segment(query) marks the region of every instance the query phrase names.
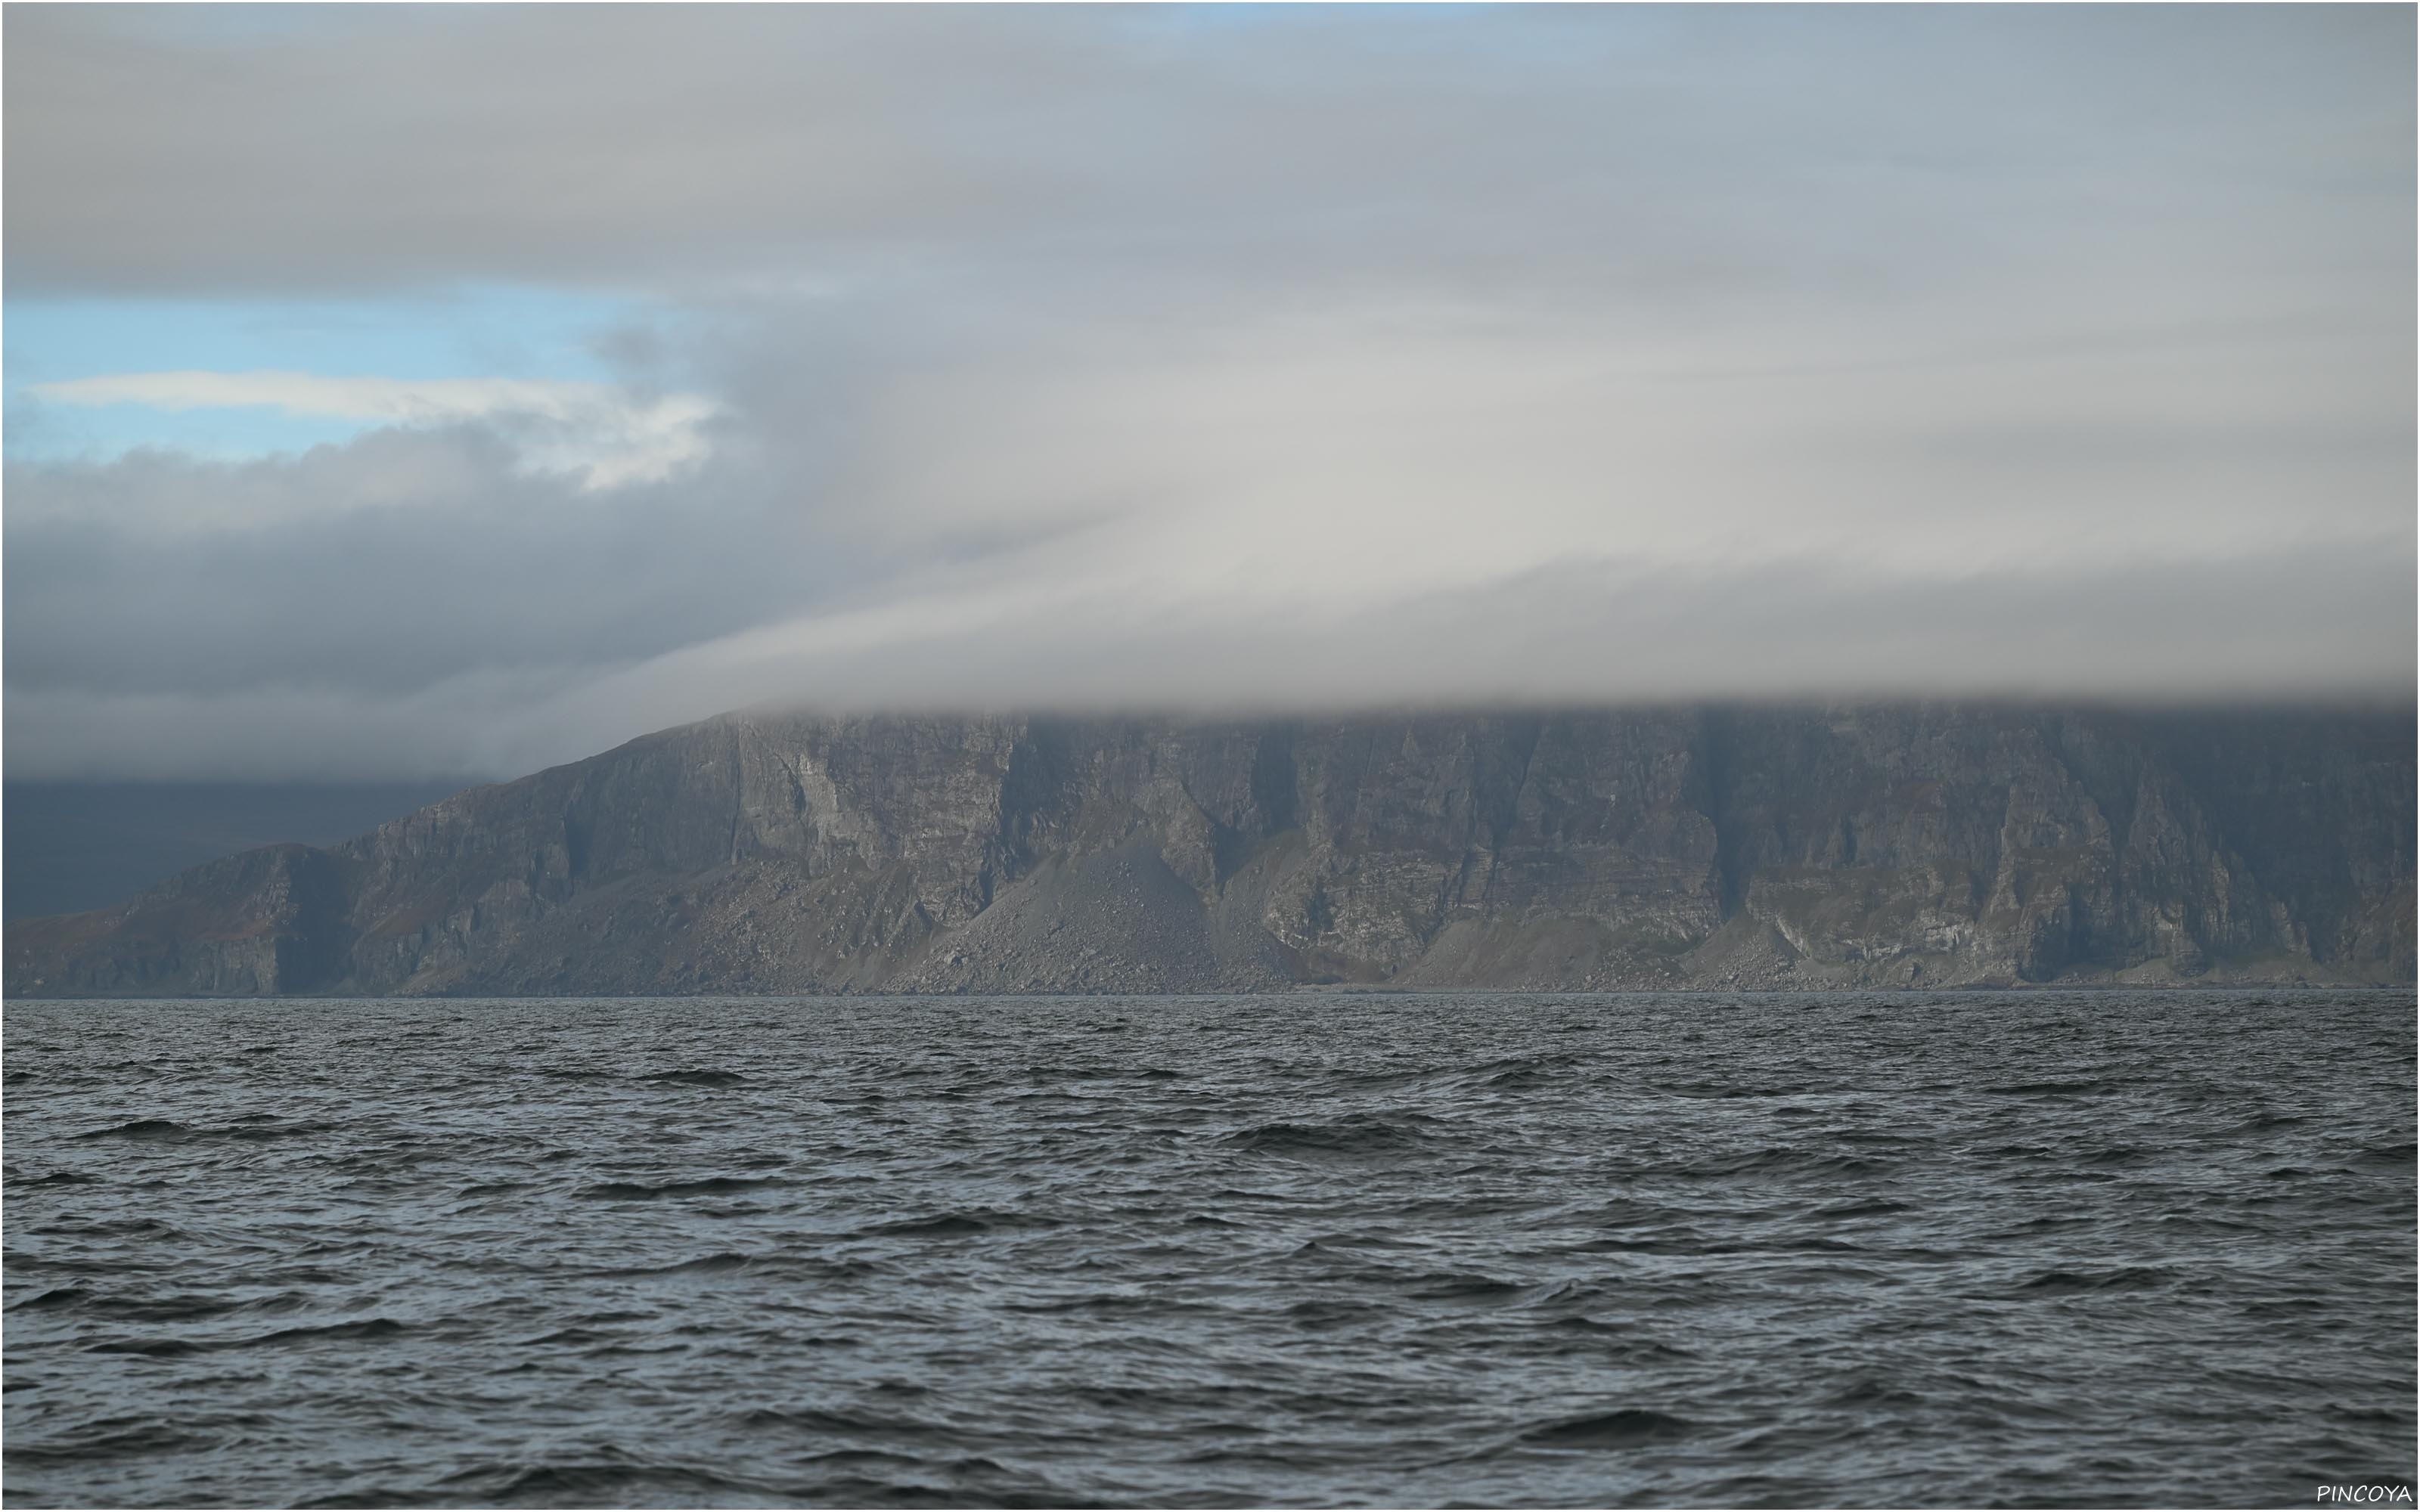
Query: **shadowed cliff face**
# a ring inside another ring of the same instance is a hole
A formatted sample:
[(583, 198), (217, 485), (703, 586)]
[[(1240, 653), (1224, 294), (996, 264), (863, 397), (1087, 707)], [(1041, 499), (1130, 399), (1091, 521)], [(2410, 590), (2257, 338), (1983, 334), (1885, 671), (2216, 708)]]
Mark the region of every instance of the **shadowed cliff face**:
[(1714, 986), (1891, 986), (2126, 980), (2407, 981), (2413, 976), (2414, 746), (2408, 716), (2164, 715), (1889, 705), (1882, 708), (1665, 710), (1245, 722), (730, 716), (649, 736), (584, 762), (462, 794), (334, 848), (269, 847), (192, 871), (113, 910), (11, 924), (7, 938), (11, 995), (1214, 990), (1325, 981), (1545, 989)]

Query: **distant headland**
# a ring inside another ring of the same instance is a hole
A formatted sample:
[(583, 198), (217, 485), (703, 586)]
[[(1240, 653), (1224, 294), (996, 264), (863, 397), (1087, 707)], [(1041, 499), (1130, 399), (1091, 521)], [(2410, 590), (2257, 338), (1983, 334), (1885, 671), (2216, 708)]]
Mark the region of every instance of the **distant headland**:
[(1906, 704), (1415, 714), (1323, 719), (845, 717), (748, 711), (656, 733), (582, 762), (462, 793), (336, 846), (267, 846), (194, 869), (112, 909), (11, 923), (5, 950), (10, 995), (526, 995), (1196, 992), (1331, 984), (1579, 990), (2209, 982), (2408, 983), (2414, 979), (2414, 737), (2410, 713), (2201, 711)]

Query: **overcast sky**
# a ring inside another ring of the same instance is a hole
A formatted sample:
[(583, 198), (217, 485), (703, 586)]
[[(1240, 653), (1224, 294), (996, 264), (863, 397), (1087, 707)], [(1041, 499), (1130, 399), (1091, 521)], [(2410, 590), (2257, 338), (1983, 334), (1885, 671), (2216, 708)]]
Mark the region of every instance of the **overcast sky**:
[(6, 750), (9, 777), (504, 778), (734, 705), (1155, 707), (1889, 694), (2410, 699), (2414, 683), (2414, 13), (2410, 7), (1312, 8), (14, 7), (6, 11)]

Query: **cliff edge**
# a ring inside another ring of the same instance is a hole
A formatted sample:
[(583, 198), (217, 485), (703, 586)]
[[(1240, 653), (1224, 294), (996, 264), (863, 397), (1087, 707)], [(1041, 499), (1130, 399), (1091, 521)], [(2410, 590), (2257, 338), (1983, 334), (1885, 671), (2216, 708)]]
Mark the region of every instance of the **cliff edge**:
[(2201, 981), (2412, 982), (2414, 975), (2414, 740), (2411, 715), (2159, 713), (1895, 705), (1371, 717), (1329, 721), (884, 717), (738, 713), (644, 737), (586, 761), (461, 794), (334, 847), (269, 846), (194, 869), (115, 908), (8, 925), (6, 986), (12, 996), (320, 994), (622, 994), (1264, 990), (1320, 982), (1553, 990)]

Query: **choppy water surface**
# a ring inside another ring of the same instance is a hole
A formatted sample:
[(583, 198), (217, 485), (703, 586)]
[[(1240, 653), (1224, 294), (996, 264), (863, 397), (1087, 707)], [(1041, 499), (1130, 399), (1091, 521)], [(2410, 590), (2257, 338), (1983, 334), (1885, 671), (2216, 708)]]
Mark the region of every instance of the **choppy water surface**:
[(2311, 1504), (2317, 1483), (2413, 1477), (2413, 1004), (2409, 993), (1880, 996), (12, 1003), (6, 1011), (6, 1488), (17, 1504)]

